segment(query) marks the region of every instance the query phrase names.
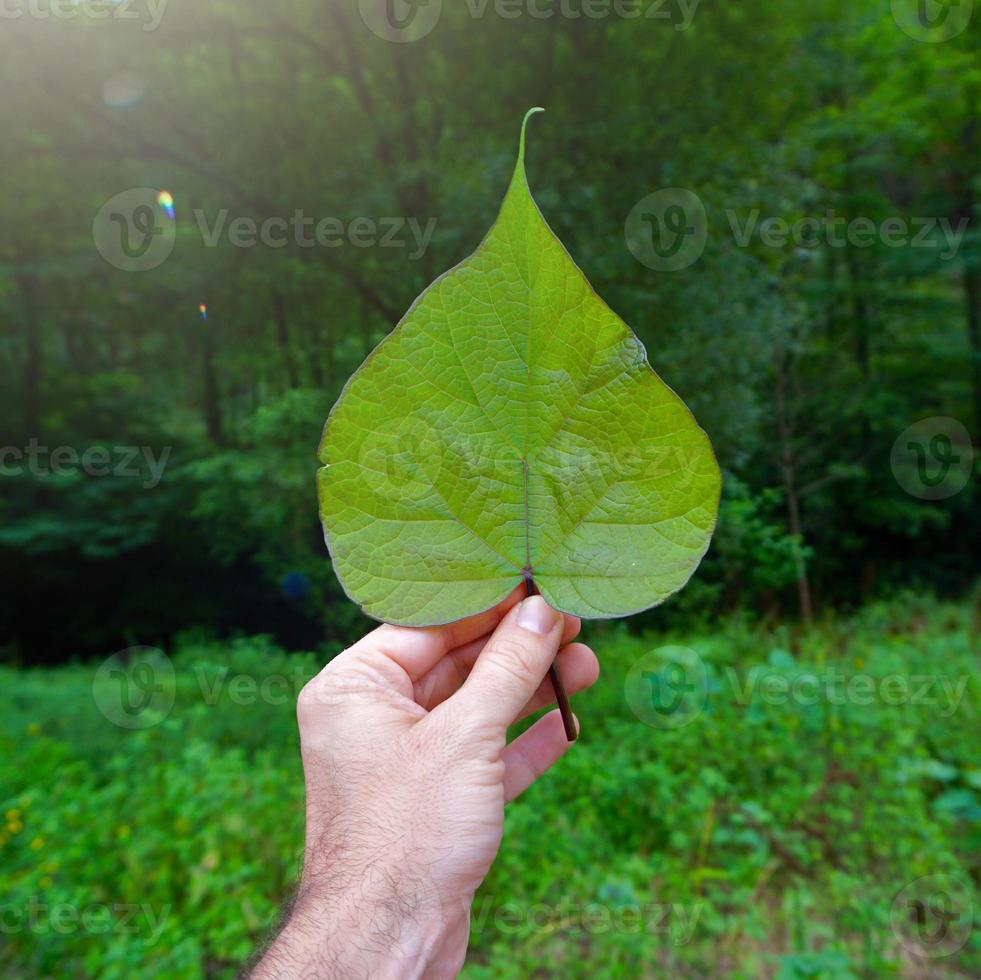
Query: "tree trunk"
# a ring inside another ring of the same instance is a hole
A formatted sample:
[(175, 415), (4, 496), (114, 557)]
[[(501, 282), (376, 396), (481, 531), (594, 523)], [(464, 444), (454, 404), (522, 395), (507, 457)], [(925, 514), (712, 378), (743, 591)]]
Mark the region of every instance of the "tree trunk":
[(288, 385), (292, 389), (298, 387), (299, 382), (296, 367), (290, 346), (289, 326), (285, 300), (280, 288), (273, 288), (273, 302), (277, 344), (280, 350), (286, 373)]
[(796, 581), (801, 615), (805, 622), (810, 622), (813, 618), (813, 605), (810, 584), (802, 548), (802, 534), (799, 501), (796, 491), (792, 465), (787, 471), (785, 478), (785, 489), (787, 498), (788, 520), (789, 529), (795, 540), (795, 550), (794, 557), (796, 572)]
[(214, 361), (214, 350), (213, 337), (209, 323), (204, 323), (202, 333), (202, 374), (205, 424), (209, 438), (217, 446), (223, 445), (223, 429), (218, 382)]
[(38, 281), (30, 274), (17, 275), (17, 281), (23, 301), (26, 330), (25, 392), (23, 417), (26, 435), (40, 438), (41, 432), (43, 352), (42, 347), (42, 329), (38, 298)]
[[(967, 308), (968, 337), (970, 354), (970, 371), (975, 429), (975, 433), (981, 433), (981, 265), (971, 265), (964, 269), (964, 280)], [(981, 257), (977, 260), (981, 263)]]
[(775, 394), (776, 421), (780, 444), (779, 467), (783, 482), (787, 504), (788, 529), (794, 540), (794, 558), (796, 581), (801, 617), (806, 623), (813, 619), (813, 603), (806, 562), (802, 549), (803, 538), (793, 441), (793, 423), (786, 396), (788, 368), (787, 363), (791, 356), (779, 351), (775, 358), (776, 389)]

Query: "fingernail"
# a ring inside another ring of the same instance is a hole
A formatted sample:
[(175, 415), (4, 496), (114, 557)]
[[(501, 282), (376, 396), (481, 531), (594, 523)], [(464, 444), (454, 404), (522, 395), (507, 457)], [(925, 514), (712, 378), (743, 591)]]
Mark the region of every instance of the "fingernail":
[(560, 618), (560, 613), (549, 606), (541, 596), (531, 596), (521, 602), (516, 619), (517, 625), (531, 632), (541, 635), (549, 634)]

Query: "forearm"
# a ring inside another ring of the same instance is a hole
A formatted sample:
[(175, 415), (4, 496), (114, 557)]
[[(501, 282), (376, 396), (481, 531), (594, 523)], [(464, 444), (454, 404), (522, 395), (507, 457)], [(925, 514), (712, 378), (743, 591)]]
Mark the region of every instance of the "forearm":
[(384, 890), (377, 888), (380, 875), (368, 875), (364, 880), (346, 886), (341, 892), (302, 885), (283, 928), (251, 976), (256, 980), (283, 980), (297, 978), (408, 980), (442, 980), (458, 976), (465, 954), (469, 922), (468, 909), (442, 910), (432, 896), (397, 880), (388, 879)]

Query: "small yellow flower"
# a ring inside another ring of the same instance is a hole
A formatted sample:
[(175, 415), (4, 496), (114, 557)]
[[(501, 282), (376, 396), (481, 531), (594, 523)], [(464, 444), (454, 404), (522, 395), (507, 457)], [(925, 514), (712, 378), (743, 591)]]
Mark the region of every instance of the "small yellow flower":
[(13, 820), (8, 823), (6, 830), (11, 834), (19, 833), (23, 828), (23, 823), (18, 820)]
[(50, 860), (45, 862), (43, 866), (43, 870), (47, 872), (52, 873), (58, 871), (60, 866), (58, 861), (54, 860)]
[(36, 851), (41, 849), (44, 845), (44, 839), (40, 837), (35, 837), (30, 843), (30, 848)]
[(40, 726), (36, 723), (33, 722), (27, 725), (26, 730), (27, 734), (32, 736), (36, 736), (40, 734), (41, 730)]
[(5, 818), (6, 820), (11, 822), (17, 820), (20, 816), (21, 811), (17, 808), (6, 811)]
[(40, 879), (40, 886), (44, 888), (50, 888), (53, 884), (53, 880), (49, 876), (45, 876)]

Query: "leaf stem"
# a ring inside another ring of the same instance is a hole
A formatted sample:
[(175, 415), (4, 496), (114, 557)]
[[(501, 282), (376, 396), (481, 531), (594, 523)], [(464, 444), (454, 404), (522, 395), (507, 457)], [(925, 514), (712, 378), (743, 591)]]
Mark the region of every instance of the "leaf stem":
[[(578, 735), (575, 722), (571, 709), (570, 704), (555, 661), (549, 667), (548, 673), (554, 692), (568, 742), (576, 742)], [(540, 595), (540, 591), (529, 573), (524, 572), (527, 595)]]

